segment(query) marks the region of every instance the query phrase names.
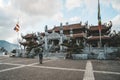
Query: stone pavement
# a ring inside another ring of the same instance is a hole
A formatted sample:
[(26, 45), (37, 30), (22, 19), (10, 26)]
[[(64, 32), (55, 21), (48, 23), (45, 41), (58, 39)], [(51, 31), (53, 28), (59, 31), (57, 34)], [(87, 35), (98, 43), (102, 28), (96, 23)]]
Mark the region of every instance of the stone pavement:
[(54, 59), (45, 59), (43, 60), (43, 64), (39, 64), (37, 57), (36, 59), (17, 58), (1, 57), (0, 57), (0, 80), (120, 80), (120, 68), (119, 70), (120, 65), (120, 61), (106, 60), (72, 60)]

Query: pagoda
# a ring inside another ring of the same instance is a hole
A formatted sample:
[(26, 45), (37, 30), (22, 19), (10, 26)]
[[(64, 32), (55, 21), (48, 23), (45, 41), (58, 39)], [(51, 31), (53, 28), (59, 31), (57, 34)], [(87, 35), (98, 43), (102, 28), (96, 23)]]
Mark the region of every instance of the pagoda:
[(86, 42), (93, 47), (100, 47), (100, 37), (101, 39), (101, 47), (106, 46), (104, 45), (109, 46), (111, 46), (109, 44), (111, 43), (111, 39), (110, 35), (112, 24), (111, 20), (109, 23), (110, 24), (105, 25), (107, 24), (101, 25), (101, 35), (99, 35), (99, 29), (97, 25), (95, 26), (89, 26), (89, 28), (87, 30), (87, 37), (88, 35)]

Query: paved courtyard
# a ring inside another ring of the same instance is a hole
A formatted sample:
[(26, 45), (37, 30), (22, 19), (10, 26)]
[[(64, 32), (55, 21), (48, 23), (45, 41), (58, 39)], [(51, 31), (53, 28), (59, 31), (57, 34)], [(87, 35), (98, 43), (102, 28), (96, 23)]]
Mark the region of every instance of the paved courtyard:
[(73, 60), (55, 59), (45, 59), (43, 60), (43, 64), (39, 64), (38, 59), (38, 58), (33, 59), (21, 58), (13, 58), (2, 56), (0, 56), (0, 80), (120, 80), (120, 61), (112, 60)]

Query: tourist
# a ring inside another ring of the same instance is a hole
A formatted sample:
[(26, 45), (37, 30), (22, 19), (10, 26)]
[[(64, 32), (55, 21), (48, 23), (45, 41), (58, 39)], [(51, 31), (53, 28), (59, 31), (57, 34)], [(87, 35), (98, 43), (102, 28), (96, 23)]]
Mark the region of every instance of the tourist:
[(42, 64), (43, 56), (42, 51), (40, 51), (39, 56), (39, 63)]

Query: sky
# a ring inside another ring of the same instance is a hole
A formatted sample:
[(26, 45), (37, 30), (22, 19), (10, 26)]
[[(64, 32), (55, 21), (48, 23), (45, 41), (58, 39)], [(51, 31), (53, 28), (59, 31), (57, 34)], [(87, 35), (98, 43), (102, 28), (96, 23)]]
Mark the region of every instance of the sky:
[[(21, 34), (24, 35), (28, 33), (39, 32), (44, 32), (45, 25), (47, 25), (49, 30), (55, 26), (59, 26), (62, 22), (64, 26), (68, 21), (68, 24), (73, 24), (78, 23), (82, 21), (82, 24), (84, 24), (87, 20), (89, 25), (97, 25), (98, 21), (97, 19), (98, 9), (98, 0), (0, 0), (0, 40), (4, 40), (8, 41), (12, 43), (17, 43), (18, 34), (19, 35), (19, 39)], [(120, 0), (100, 0), (101, 16), (102, 24), (106, 23), (110, 21), (113, 23), (112, 30), (120, 31)], [(18, 33), (13, 30), (17, 22), (19, 22), (20, 29), (19, 34)]]

